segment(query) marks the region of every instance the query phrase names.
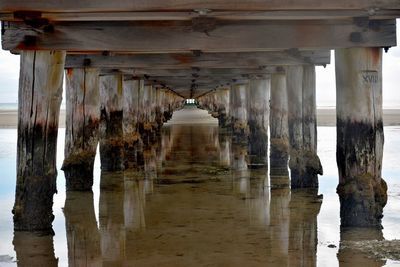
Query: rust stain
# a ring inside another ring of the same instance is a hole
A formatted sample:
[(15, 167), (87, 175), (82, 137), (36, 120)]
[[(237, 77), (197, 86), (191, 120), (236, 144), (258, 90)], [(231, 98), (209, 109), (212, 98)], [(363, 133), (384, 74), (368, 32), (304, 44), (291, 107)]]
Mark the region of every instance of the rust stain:
[(372, 62), (373, 66), (375, 67), (380, 63), (381, 53), (381, 48), (369, 48), (371, 49), (370, 54), (371, 54)]
[(177, 55), (172, 55), (173, 58), (183, 64), (188, 64), (193, 63), (193, 59), (191, 55), (183, 54), (175, 54)]
[(71, 78), (73, 74), (73, 69), (71, 68), (67, 68), (66, 72), (68, 77)]

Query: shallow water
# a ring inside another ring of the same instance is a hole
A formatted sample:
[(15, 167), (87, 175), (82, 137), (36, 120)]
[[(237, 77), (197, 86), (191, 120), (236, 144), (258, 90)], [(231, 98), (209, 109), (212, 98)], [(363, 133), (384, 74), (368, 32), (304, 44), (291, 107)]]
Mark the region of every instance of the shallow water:
[[(363, 253), (351, 246), (340, 246), (340, 241), (392, 239), (400, 239), (400, 184), (397, 177), (400, 173), (400, 166), (397, 162), (400, 145), (400, 127), (385, 127), (385, 145), (383, 175), (389, 186), (389, 200), (384, 210), (383, 231), (355, 229), (340, 230), (339, 201), (335, 191), (338, 179), (335, 157), (335, 127), (319, 127), (318, 151), (325, 173), (320, 179), (319, 194), (323, 194), (323, 200), (315, 197), (317, 193), (299, 190), (293, 191), (278, 185), (283, 179), (270, 179), (266, 169), (248, 170), (246, 162), (246, 147), (232, 143), (230, 137), (219, 133), (218, 127), (214, 124), (189, 124), (190, 120), (183, 124), (170, 124), (163, 128), (162, 135), (158, 142), (144, 152), (145, 164), (143, 170), (112, 173), (101, 173), (98, 157), (95, 166), (95, 182), (93, 193), (65, 192), (64, 174), (60, 170), (58, 177), (58, 193), (54, 199), (54, 238), (38, 237), (23, 233), (13, 234), (12, 217), (11, 211), (14, 199), (15, 181), (16, 130), (0, 130), (0, 204), (0, 266), (16, 266), (16, 256), (21, 266), (69, 266), (91, 265), (96, 266), (258, 266), (393, 266), (395, 261), (379, 259), (371, 253)], [(63, 155), (64, 129), (60, 129), (58, 149), (58, 167), (61, 167)]]

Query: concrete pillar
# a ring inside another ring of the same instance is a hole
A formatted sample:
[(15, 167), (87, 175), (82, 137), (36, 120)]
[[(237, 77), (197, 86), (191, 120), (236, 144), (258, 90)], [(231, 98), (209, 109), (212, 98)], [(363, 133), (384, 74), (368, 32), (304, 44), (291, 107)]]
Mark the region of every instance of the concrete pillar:
[(52, 212), (53, 196), (56, 191), (56, 179), (57, 175), (56, 164), (56, 155), (58, 128), (59, 113), (62, 96), (62, 85), (66, 52), (58, 51), (21, 51), (21, 61), (19, 91), (18, 118), (17, 172), (15, 202), (13, 210), (14, 218), (14, 230), (19, 231), (40, 231), (52, 233), (51, 225), (54, 218)]
[(231, 93), (232, 97), (231, 100), (232, 106), (231, 104), (232, 118), (232, 128), (234, 136), (234, 142), (247, 142), (249, 131), (248, 123), (247, 106), (247, 97), (248, 83), (237, 83), (232, 86)]
[(68, 266), (101, 266), (101, 259), (100, 236), (99, 230), (97, 226), (97, 222), (94, 207), (93, 196), (93, 192), (79, 192), (67, 191), (65, 204), (63, 209), (65, 218), (67, 239), (68, 255)]
[(131, 168), (136, 166), (137, 160), (137, 151), (138, 143), (140, 140), (140, 136), (138, 128), (139, 99), (139, 95), (140, 81), (136, 78), (129, 75), (124, 75), (123, 80), (123, 128), (124, 148), (125, 168)]
[(100, 92), (101, 112), (100, 135), (100, 150), (101, 170), (108, 171), (124, 170), (124, 151), (123, 128), (123, 87), (122, 74), (114, 74), (110, 75), (100, 76)]
[[(291, 170), (291, 184), (292, 188), (305, 188), (309, 187), (314, 188), (318, 188), (318, 174), (322, 174), (322, 167), (316, 152), (316, 126), (315, 111), (316, 107), (315, 102), (315, 71), (314, 66), (288, 66), (287, 71), (288, 114), (290, 155), (289, 166)], [(312, 98), (311, 100), (307, 98)]]
[(384, 138), (382, 116), (382, 50), (378, 48), (353, 48), (335, 50), (336, 72), (337, 100), (337, 161), (339, 172), (339, 184), (337, 188), (341, 205), (341, 226), (381, 227), (382, 212), (387, 200), (387, 186), (381, 175)]
[(249, 84), (248, 101), (248, 123), (250, 132), (249, 135), (249, 145), (250, 167), (267, 167), (268, 161), (267, 154), (268, 156), (268, 134), (269, 118), (270, 78), (262, 78), (252, 79)]
[(281, 178), (287, 181), (288, 173), (289, 143), (288, 114), (288, 103), (286, 81), (286, 74), (282, 73), (278, 73), (272, 74), (271, 81), (270, 119), (270, 168), (271, 186), (275, 183), (272, 181), (276, 178), (279, 179)]
[(62, 168), (66, 178), (66, 190), (76, 190), (80, 191), (92, 189), (93, 181), (93, 168), (99, 137), (100, 107), (99, 84), (99, 74), (97, 69), (89, 68), (84, 68), (80, 69), (68, 69), (66, 72), (66, 127), (64, 160)]

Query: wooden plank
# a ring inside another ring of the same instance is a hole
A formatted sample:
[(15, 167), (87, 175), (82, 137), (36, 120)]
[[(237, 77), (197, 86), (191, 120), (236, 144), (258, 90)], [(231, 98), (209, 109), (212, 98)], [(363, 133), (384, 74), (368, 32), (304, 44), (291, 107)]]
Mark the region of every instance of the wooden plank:
[(45, 12), (90, 12), (113, 11), (173, 11), (184, 10), (189, 11), (202, 9), (219, 10), (320, 10), (367, 9), (375, 8), (382, 9), (400, 9), (400, 2), (396, 0), (338, 0), (334, 1), (328, 0), (251, 0), (244, 1), (240, 0), (143, 0), (128, 1), (124, 0), (116, 0), (112, 1), (106, 0), (90, 0), (70, 1), (48, 0), (0, 0), (0, 11), (7, 12), (22, 10), (39, 10)]
[(261, 66), (272, 65), (295, 65), (308, 63), (318, 65), (325, 65), (330, 63), (330, 50), (300, 51), (294, 49), (289, 51), (250, 52), (238, 53), (200, 53), (197, 55), (193, 53), (150, 54), (145, 54), (123, 55), (120, 54), (108, 56), (100, 55), (68, 55), (66, 61), (66, 67), (73, 68), (80, 68), (89, 66), (97, 68), (141, 68), (164, 69), (179, 69), (191, 67), (204, 68), (257, 68)]
[(164, 76), (171, 77), (169, 76), (178, 77), (191, 77), (195, 78), (208, 77), (218, 77), (222, 78), (231, 77), (246, 77), (250, 75), (260, 75), (276, 73), (284, 73), (284, 68), (277, 66), (267, 66), (262, 68), (219, 68), (215, 69), (205, 68), (198, 68), (176, 69), (110, 69), (100, 69), (101, 74), (105, 74), (120, 73), (132, 75), (138, 77), (159, 77)]
[[(310, 20), (333, 19), (343, 19), (357, 17), (369, 17), (372, 19), (392, 19), (400, 16), (400, 9), (357, 9), (355, 10), (284, 10), (262, 11), (216, 11), (210, 12), (206, 15), (214, 18), (226, 20)], [(116, 12), (43, 12), (35, 13), (36, 17), (47, 19), (51, 21), (146, 21), (169, 20), (190, 20), (200, 16), (198, 12), (185, 11), (153, 12), (118, 11)], [(9, 21), (21, 21), (32, 14), (28, 12), (17, 12), (15, 13), (9, 12), (7, 13), (0, 13), (0, 20)]]
[(181, 21), (147, 22), (58, 22), (40, 27), (34, 28), (22, 22), (8, 22), (3, 25), (2, 47), (6, 50), (51, 50), (84, 51), (88, 52), (92, 51), (147, 52), (152, 53), (200, 50), (204, 52), (240, 52), (281, 50), (290, 49), (294, 47), (301, 49), (328, 49), (352, 47), (383, 47), (396, 45), (396, 25), (395, 20), (386, 20), (362, 23), (356, 23), (352, 20), (330, 21), (312, 20), (314, 21), (254, 21), (238, 22), (226, 21), (207, 24), (207, 26), (193, 25), (189, 22)]

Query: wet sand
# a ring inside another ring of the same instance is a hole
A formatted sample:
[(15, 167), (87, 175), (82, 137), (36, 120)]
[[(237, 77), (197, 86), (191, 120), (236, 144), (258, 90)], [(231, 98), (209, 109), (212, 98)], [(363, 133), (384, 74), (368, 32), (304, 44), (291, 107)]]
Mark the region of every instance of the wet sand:
[[(1, 110), (0, 108), (0, 129), (13, 129), (17, 128), (18, 120), (18, 114), (16, 110)], [(65, 110), (61, 110), (60, 113), (60, 119), (59, 124), (60, 128), (65, 128)]]
[[(210, 120), (208, 113), (199, 113), (199, 110), (194, 109), (185, 110), (185, 113), (180, 113), (175, 116), (168, 124), (188, 124), (211, 123), (216, 123), (216, 120)], [(317, 109), (317, 118), (318, 126), (336, 126), (336, 113), (335, 109)], [(17, 128), (17, 111), (13, 110), (0, 110), (0, 129), (11, 128)], [(383, 111), (384, 123), (385, 126), (393, 126), (400, 125), (400, 109), (386, 109)], [(60, 128), (65, 128), (65, 110), (61, 110), (60, 115)]]

